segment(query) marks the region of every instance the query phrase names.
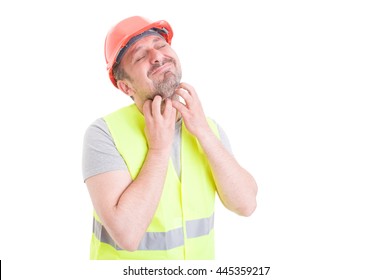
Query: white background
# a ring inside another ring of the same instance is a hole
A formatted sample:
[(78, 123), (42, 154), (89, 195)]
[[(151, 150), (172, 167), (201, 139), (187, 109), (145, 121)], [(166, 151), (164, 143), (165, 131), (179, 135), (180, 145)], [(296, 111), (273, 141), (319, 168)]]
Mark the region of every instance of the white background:
[(158, 268), (164, 265), (192, 265), (214, 269), (220, 266), (271, 266), (268, 279), (392, 279), (391, 177), (392, 157), (392, 51), (392, 10), (386, 1), (120, 1), (4, 1), (0, 4), (1, 126), (0, 260), (4, 279), (83, 279), (124, 279), (122, 269), (133, 262), (88, 262), (92, 207), (81, 174), (82, 141), (85, 129), (95, 119), (129, 103), (129, 99), (112, 86), (107, 76), (103, 50), (106, 33), (117, 22), (128, 16), (141, 15), (153, 20), (166, 19), (175, 30), (172, 45), (182, 61), (183, 80), (196, 88), (207, 114), (220, 123), (230, 138), (233, 150), (239, 162), (253, 174), (259, 186), (258, 209), (251, 218), (238, 217), (218, 205), (216, 216), (216, 262), (184, 262), (140, 263)]

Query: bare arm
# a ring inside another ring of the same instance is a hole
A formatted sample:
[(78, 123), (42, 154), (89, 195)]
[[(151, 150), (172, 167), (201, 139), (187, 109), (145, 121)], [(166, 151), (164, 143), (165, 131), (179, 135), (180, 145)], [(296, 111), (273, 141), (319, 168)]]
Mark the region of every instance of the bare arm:
[(132, 181), (128, 171), (114, 171), (101, 174), (88, 178), (86, 182), (92, 201), (95, 210), (111, 236), (121, 248), (131, 251), (136, 250), (153, 217), (160, 199), (165, 181), (171, 146), (173, 140), (176, 111), (171, 105), (171, 101), (167, 101), (163, 114), (161, 114), (161, 97), (157, 96), (153, 101), (147, 100), (143, 107), (143, 111), (146, 122), (146, 135), (149, 148), (146, 158), (140, 171), (138, 176)]
[(257, 185), (254, 179), (246, 170), (241, 167), (233, 156), (227, 151), (219, 140), (214, 134), (208, 124), (206, 119), (200, 102), (194, 89), (188, 84), (182, 83), (176, 93), (182, 97), (185, 101), (185, 105), (177, 101), (173, 101), (173, 105), (181, 114), (185, 122), (187, 128), (199, 141), (208, 159), (217, 187), (217, 191), (222, 202), (226, 207), (240, 215), (247, 216), (251, 215), (254, 211), (256, 207), (256, 203)]

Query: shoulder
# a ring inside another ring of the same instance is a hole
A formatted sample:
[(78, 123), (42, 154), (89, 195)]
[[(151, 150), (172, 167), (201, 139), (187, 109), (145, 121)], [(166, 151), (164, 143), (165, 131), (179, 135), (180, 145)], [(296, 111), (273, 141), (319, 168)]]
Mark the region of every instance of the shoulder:
[(103, 118), (99, 118), (89, 125), (86, 130), (84, 137), (85, 144), (98, 143), (113, 143), (113, 139), (106, 123), (104, 119)]
[(89, 132), (99, 131), (102, 132), (107, 132), (107, 126), (105, 120), (103, 118), (99, 118), (97, 119), (89, 125), (86, 131), (86, 133)]
[(98, 135), (96, 134), (103, 135), (110, 135), (110, 133), (108, 129), (108, 127), (104, 119), (102, 118), (98, 118), (100, 119), (97, 119), (93, 122), (87, 127), (85, 135), (89, 136), (92, 135)]

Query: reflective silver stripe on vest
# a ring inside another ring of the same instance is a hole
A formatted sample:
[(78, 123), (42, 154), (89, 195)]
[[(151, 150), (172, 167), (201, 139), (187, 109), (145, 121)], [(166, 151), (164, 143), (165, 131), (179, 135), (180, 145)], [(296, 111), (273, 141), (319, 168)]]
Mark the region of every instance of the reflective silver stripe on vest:
[(209, 217), (195, 220), (187, 221), (186, 224), (187, 234), (187, 238), (194, 238), (205, 235), (208, 235), (213, 228), (214, 228), (214, 214), (213, 214)]
[(184, 245), (184, 235), (182, 227), (165, 232), (146, 232), (144, 236), (139, 245), (138, 250), (167, 250)]
[(110, 236), (106, 229), (105, 229), (101, 223), (99, 223), (94, 217), (93, 224), (93, 233), (95, 234), (96, 238), (102, 242), (110, 245), (116, 249), (117, 250), (122, 250), (114, 241)]
[[(165, 232), (146, 232), (144, 236), (139, 245), (138, 250), (167, 250), (178, 247), (184, 245), (184, 237), (183, 228), (181, 227)], [(187, 232), (187, 238), (193, 238), (209, 234), (214, 226), (214, 213), (211, 217), (188, 221), (186, 222)], [(93, 232), (97, 239), (104, 243), (109, 244), (117, 250), (122, 250), (115, 242), (111, 237), (103, 225), (94, 218), (93, 223)]]

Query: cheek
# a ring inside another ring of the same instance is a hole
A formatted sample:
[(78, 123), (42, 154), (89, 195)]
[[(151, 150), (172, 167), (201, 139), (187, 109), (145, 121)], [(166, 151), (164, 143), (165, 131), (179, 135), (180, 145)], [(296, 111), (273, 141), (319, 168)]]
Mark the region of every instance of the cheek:
[(181, 64), (179, 59), (176, 55), (172, 57), (175, 59), (176, 65), (179, 70), (181, 70)]
[(129, 71), (129, 76), (133, 84), (141, 85), (145, 83), (147, 78), (146, 73), (143, 69), (137, 69), (137, 72), (134, 68), (133, 71)]

